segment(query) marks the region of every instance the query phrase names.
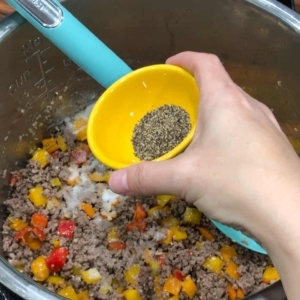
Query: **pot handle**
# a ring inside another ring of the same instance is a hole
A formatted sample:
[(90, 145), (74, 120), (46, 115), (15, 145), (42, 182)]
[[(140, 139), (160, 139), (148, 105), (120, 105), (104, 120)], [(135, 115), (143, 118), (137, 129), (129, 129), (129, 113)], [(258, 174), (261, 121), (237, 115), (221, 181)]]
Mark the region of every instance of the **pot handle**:
[(12, 6), (39, 31), (54, 44), (74, 62), (99, 83), (106, 88), (123, 76), (132, 71), (129, 66), (91, 32), (66, 9), (56, 0), (5, 0)]

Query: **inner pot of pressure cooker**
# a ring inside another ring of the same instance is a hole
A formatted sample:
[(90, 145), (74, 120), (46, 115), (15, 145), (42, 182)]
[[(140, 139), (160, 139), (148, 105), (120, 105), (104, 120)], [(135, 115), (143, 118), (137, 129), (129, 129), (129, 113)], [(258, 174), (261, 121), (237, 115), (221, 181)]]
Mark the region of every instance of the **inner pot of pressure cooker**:
[[(269, 257), (249, 250), (226, 238), (203, 214), (183, 200), (171, 195), (156, 195), (147, 198), (127, 197), (113, 193), (107, 183), (112, 171), (93, 156), (86, 140), (87, 120), (93, 104), (105, 90), (29, 24), (15, 14), (2, 22), (3, 34), (0, 45), (1, 93), (0, 127), (1, 177), (0, 219), (1, 231), (0, 281), (26, 299), (55, 299), (59, 295), (71, 299), (231, 299), (258, 297), (272, 290), (277, 291), (271, 299), (285, 299), (279, 276)], [(298, 154), (300, 150), (299, 134), (300, 130), (300, 90), (298, 81), (300, 76), (300, 39), (298, 34), (274, 15), (245, 1), (233, 0), (220, 1), (172, 0), (159, 1), (137, 0), (85, 1), (74, 0), (62, 2), (64, 6), (128, 64), (133, 69), (152, 64), (163, 63), (170, 56), (185, 50), (217, 54), (234, 81), (248, 93), (270, 107)], [(115, 110), (122, 110), (122, 98)], [(110, 127), (102, 127), (98, 131), (109, 131)]]

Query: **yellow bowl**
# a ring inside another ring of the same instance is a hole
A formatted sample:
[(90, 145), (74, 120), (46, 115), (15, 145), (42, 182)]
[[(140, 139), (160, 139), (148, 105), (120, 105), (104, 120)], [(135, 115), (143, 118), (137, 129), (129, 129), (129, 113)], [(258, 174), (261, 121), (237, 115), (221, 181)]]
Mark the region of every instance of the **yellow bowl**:
[(87, 129), (87, 137), (90, 148), (96, 158), (109, 167), (116, 169), (123, 168), (141, 161), (134, 154), (134, 149), (131, 141), (133, 132), (135, 126), (146, 114), (146, 113), (164, 105), (173, 105), (180, 106), (189, 114), (192, 126), (191, 130), (184, 140), (177, 146), (167, 153), (160, 157), (155, 159), (155, 161), (160, 161), (168, 159), (175, 156), (184, 150), (192, 140), (194, 134), (196, 122), (199, 100), (199, 91), (193, 76), (183, 69), (176, 66), (164, 64), (144, 67), (136, 70), (122, 77), (107, 89), (100, 97), (93, 108), (89, 117)]

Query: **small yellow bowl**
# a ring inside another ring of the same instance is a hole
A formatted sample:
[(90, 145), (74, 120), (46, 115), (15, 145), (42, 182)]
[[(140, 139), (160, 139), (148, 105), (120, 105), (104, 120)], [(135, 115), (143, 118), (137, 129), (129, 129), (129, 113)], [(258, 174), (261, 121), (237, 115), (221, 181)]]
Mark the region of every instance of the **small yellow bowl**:
[(141, 161), (134, 154), (134, 149), (131, 141), (133, 132), (135, 126), (147, 113), (164, 105), (173, 105), (180, 106), (189, 114), (192, 126), (191, 130), (184, 140), (177, 146), (167, 153), (154, 160), (159, 161), (168, 159), (175, 156), (184, 150), (192, 140), (195, 130), (199, 99), (199, 90), (193, 76), (183, 69), (176, 66), (164, 64), (144, 67), (136, 70), (122, 77), (108, 88), (100, 97), (93, 108), (89, 117), (87, 128), (87, 137), (90, 148), (95, 157), (104, 164), (114, 169), (120, 169)]

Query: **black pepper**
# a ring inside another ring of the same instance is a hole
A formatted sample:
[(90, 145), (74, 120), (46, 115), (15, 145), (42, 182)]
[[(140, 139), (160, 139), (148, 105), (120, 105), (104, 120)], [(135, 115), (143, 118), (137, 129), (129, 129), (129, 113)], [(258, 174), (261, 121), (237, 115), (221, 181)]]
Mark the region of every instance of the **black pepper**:
[(135, 156), (143, 160), (152, 160), (165, 154), (177, 146), (188, 134), (191, 129), (191, 123), (189, 115), (183, 108), (173, 105), (164, 105), (149, 112), (138, 122), (133, 131), (132, 142)]

